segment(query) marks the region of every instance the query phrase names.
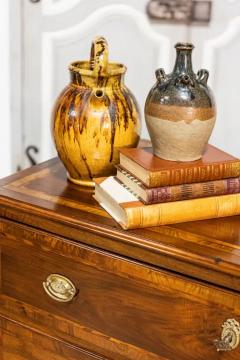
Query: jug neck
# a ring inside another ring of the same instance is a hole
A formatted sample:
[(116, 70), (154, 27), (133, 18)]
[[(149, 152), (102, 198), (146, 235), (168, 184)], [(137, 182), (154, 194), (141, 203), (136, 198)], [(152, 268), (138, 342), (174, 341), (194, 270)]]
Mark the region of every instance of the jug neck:
[(175, 67), (174, 65), (173, 73), (178, 74), (176, 75), (183, 74), (194, 74), (192, 67), (192, 51), (194, 48), (193, 44), (187, 43), (177, 43), (175, 46), (177, 54), (176, 58)]
[(114, 75), (96, 78), (91, 76), (79, 74), (79, 73), (74, 72), (70, 71), (71, 82), (74, 84), (79, 86), (94, 87), (107, 87), (120, 86), (124, 80), (124, 75)]

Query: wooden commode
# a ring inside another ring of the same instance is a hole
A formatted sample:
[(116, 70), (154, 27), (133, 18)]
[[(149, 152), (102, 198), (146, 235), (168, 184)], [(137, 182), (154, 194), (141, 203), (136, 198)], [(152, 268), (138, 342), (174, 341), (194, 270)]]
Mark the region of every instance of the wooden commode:
[(240, 360), (240, 217), (195, 222), (137, 230), (125, 231), (100, 207), (92, 197), (93, 191), (68, 183), (63, 166), (57, 158), (1, 180), (0, 197), (0, 257), (1, 261), (0, 330), (1, 337), (0, 352), (2, 360), (194, 360)]

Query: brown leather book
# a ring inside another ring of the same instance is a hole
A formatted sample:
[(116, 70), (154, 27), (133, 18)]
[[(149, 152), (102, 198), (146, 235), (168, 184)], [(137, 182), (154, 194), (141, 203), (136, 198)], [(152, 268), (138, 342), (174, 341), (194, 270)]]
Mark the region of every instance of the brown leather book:
[(126, 148), (120, 149), (120, 165), (125, 169), (132, 174), (144, 184), (148, 187), (154, 187), (174, 185), (202, 182), (229, 178), (240, 177), (240, 160), (211, 145), (208, 145), (202, 158), (199, 160), (191, 162), (179, 162), (164, 160), (153, 155), (152, 149), (151, 147), (141, 148)]
[(144, 184), (123, 168), (121, 166), (117, 166), (117, 174), (116, 178), (120, 181), (120, 183), (135, 195), (145, 204), (153, 204), (177, 201), (200, 198), (221, 195), (225, 195), (229, 194), (240, 193), (240, 177), (209, 181), (199, 183), (185, 184), (148, 188)]

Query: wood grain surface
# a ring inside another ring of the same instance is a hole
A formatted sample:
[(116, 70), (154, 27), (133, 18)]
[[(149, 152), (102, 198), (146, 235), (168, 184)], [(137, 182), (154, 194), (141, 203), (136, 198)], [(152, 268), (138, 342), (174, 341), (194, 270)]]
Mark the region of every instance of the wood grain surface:
[[(238, 294), (150, 266), (72, 241), (2, 219), (0, 223), (1, 258), (1, 283), (0, 312), (2, 316), (6, 316), (73, 345), (78, 346), (111, 359), (148, 360), (166, 359), (177, 360), (200, 360), (211, 359), (238, 360), (240, 355), (240, 349), (227, 353), (217, 353), (213, 341), (220, 337), (222, 323), (229, 318), (240, 318), (240, 300)], [(42, 284), (51, 273), (58, 273), (67, 277), (73, 282), (78, 290), (77, 295), (71, 303), (59, 303), (50, 298), (44, 291)], [(190, 347), (194, 347), (195, 351), (191, 352)]]
[(48, 359), (55, 360), (108, 360), (102, 357), (91, 354), (87, 351), (75, 347), (51, 337), (47, 337), (40, 332), (33, 331), (33, 330), (11, 321), (1, 318), (0, 319), (0, 331), (2, 348), (1, 349), (1, 360), (44, 360)]
[(69, 183), (66, 178), (65, 170), (57, 158), (12, 176), (1, 181), (0, 194), (0, 216), (20, 223), (24, 223), (40, 229), (83, 243), (153, 265), (158, 266), (232, 289), (240, 291), (240, 217), (235, 217), (202, 221), (130, 231), (123, 231), (117, 224), (104, 210), (99, 207), (92, 197), (93, 191)]
[[(92, 190), (68, 183), (65, 170), (57, 158), (0, 181), (0, 357), (4, 360), (92, 360), (237, 360), (240, 356), (240, 348), (230, 352), (217, 352), (213, 341), (220, 338), (223, 322), (230, 318), (240, 319), (240, 217), (203, 221), (124, 232), (117, 224), (92, 198)], [(44, 290), (43, 283), (49, 275), (55, 273), (68, 277), (77, 287), (77, 296), (70, 303), (59, 303), (49, 297)]]

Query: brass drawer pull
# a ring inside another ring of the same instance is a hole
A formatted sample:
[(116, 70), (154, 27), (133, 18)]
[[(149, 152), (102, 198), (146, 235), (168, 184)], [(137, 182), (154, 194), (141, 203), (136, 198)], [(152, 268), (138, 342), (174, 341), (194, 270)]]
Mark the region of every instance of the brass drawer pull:
[(47, 294), (53, 299), (59, 302), (70, 302), (74, 297), (77, 293), (76, 287), (75, 286), (72, 282), (72, 281), (65, 277), (61, 275), (57, 274), (50, 274), (47, 279), (43, 284), (44, 289)]
[(215, 340), (214, 343), (217, 349), (217, 351), (230, 351), (235, 349), (239, 346), (240, 342), (240, 324), (234, 319), (228, 319), (222, 326), (222, 330), (221, 339), (219, 340)]

